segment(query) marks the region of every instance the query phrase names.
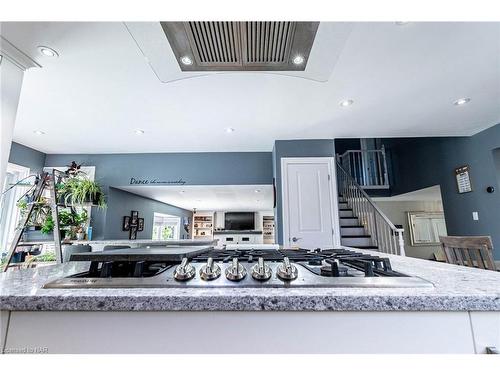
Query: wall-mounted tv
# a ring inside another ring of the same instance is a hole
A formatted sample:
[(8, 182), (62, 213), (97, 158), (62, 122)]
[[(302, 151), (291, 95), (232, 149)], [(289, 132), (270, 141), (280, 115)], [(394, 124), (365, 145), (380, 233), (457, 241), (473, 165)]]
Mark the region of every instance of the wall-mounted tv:
[(225, 230), (254, 230), (255, 228), (254, 212), (225, 212)]

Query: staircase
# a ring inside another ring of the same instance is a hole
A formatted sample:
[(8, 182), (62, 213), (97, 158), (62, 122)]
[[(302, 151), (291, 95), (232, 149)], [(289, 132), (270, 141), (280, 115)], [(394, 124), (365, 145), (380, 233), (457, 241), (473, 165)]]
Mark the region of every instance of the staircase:
[(377, 206), (365, 191), (351, 175), (345, 170), (341, 164), (337, 160), (337, 173), (339, 197), (339, 214), (341, 237), (341, 243), (343, 246), (352, 247), (360, 249), (370, 249), (390, 254), (405, 255), (403, 233), (403, 229), (397, 228)]
[(360, 222), (358, 217), (354, 213), (343, 196), (339, 196), (339, 218), (340, 222), (341, 244), (344, 246), (353, 247), (361, 249), (365, 249), (378, 250), (378, 246), (374, 245), (371, 236), (366, 231), (364, 227)]

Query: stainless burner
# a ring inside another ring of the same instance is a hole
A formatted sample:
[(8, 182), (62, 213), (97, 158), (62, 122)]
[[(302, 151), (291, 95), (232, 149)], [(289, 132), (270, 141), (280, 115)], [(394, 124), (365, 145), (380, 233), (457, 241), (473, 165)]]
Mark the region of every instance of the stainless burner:
[[(317, 250), (289, 249), (216, 250), (208, 249), (200, 253), (196, 248), (194, 252), (184, 254), (182, 261), (174, 257), (148, 252), (145, 259), (139, 261), (139, 252), (117, 252), (113, 254), (92, 254), (88, 271), (50, 282), (44, 288), (194, 288), (205, 287), (288, 288), (303, 287), (380, 288), (433, 287), (432, 283), (417, 277), (408, 276), (393, 270), (388, 258), (342, 249)], [(226, 277), (220, 277), (222, 267)], [(251, 272), (252, 277), (246, 277), (247, 272)]]

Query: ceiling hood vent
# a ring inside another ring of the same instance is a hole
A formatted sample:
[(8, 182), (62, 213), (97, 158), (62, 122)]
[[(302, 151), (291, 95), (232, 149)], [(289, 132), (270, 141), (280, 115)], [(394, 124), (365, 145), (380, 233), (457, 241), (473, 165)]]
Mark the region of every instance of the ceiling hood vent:
[(203, 64), (234, 64), (240, 62), (239, 35), (237, 25), (232, 22), (187, 22), (186, 26), (187, 35), (189, 39), (190, 45), (194, 49), (196, 60)]
[[(320, 22), (160, 22), (182, 71), (301, 71), (305, 69), (318, 26)], [(184, 64), (180, 62), (187, 57), (191, 64)], [(301, 62), (294, 65), (294, 59)]]

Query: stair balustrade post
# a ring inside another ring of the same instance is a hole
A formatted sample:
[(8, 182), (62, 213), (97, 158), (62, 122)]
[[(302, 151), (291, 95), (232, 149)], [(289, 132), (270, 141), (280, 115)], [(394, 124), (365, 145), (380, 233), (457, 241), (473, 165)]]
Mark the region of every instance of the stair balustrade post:
[(402, 229), (398, 229), (397, 232), (398, 236), (399, 254), (399, 255), (404, 256), (405, 256), (404, 242), (404, 238), (403, 234), (404, 230)]
[(388, 172), (387, 167), (387, 163), (385, 150), (385, 146), (383, 144), (381, 147), (382, 157), (383, 155), (384, 177), (384, 185), (389, 185)]

